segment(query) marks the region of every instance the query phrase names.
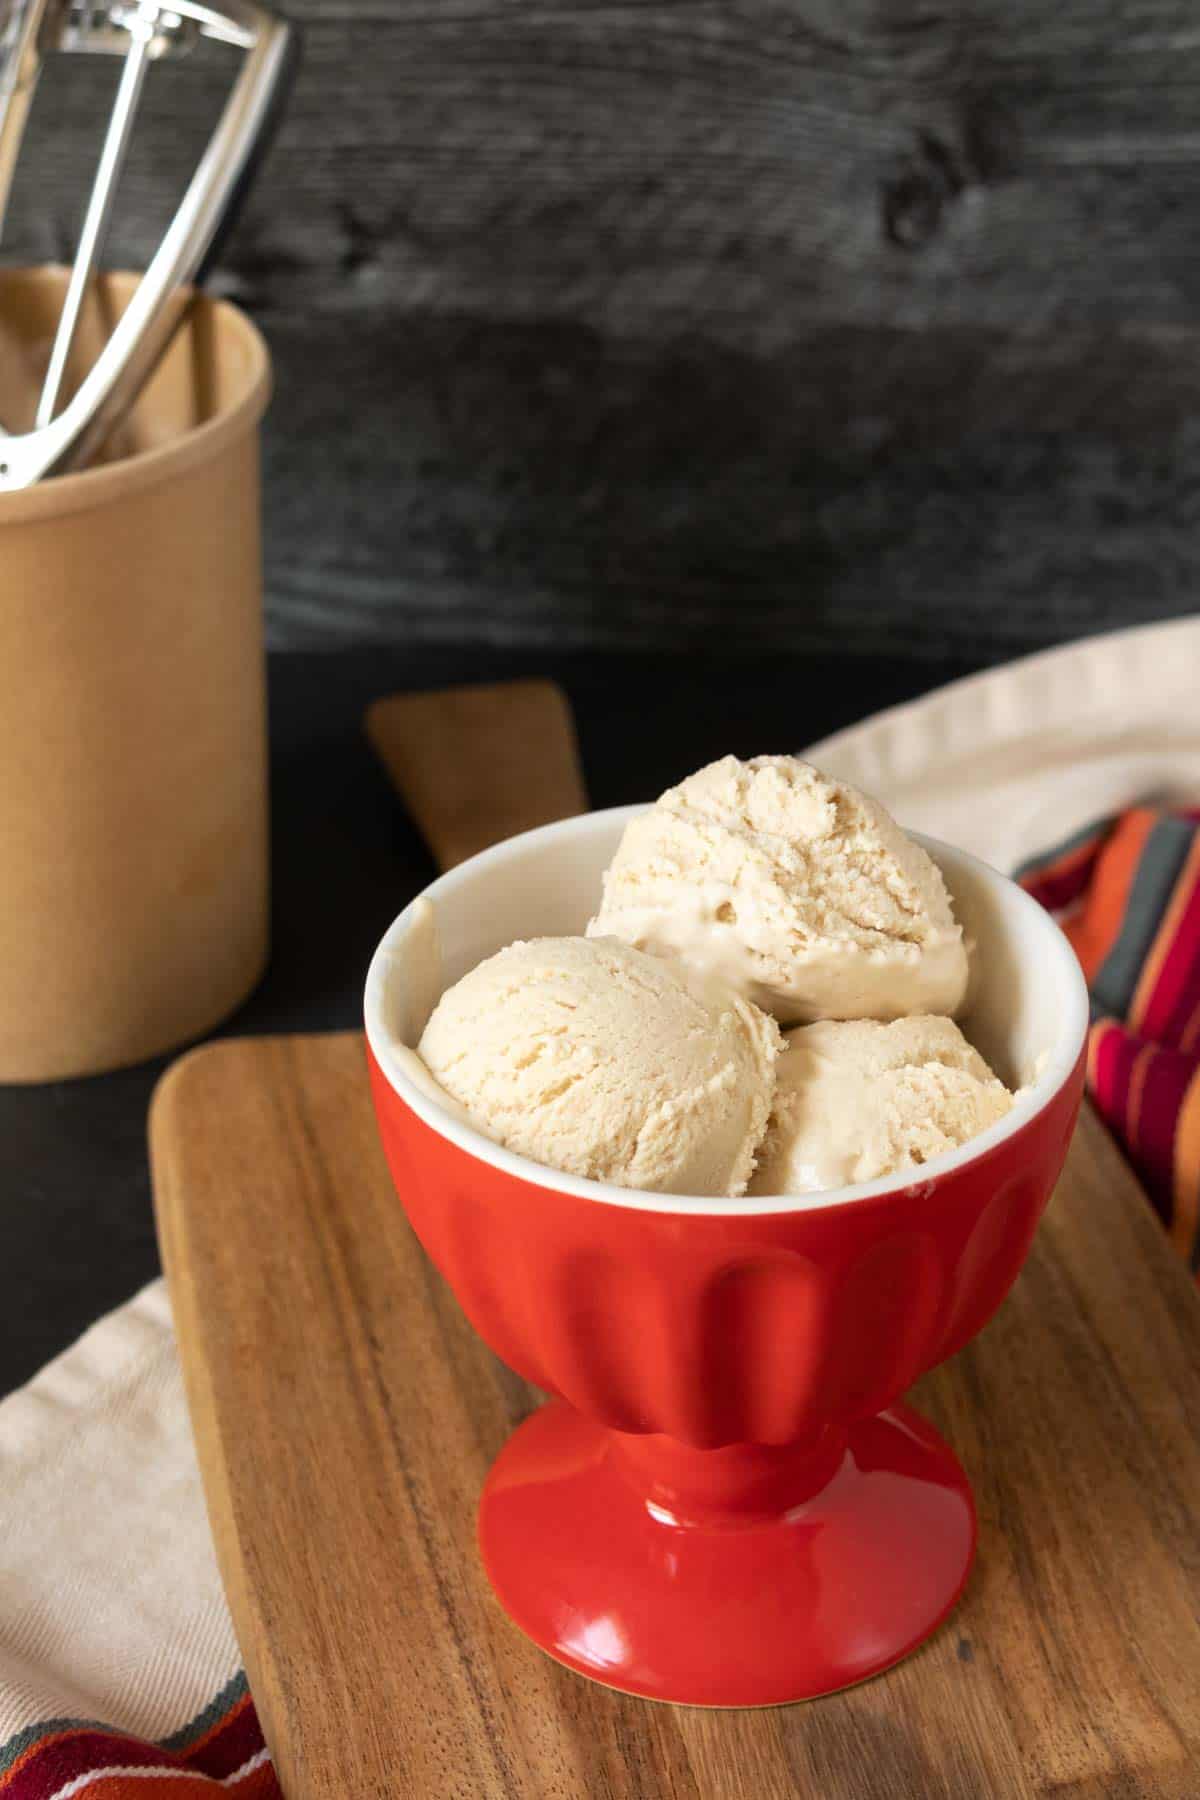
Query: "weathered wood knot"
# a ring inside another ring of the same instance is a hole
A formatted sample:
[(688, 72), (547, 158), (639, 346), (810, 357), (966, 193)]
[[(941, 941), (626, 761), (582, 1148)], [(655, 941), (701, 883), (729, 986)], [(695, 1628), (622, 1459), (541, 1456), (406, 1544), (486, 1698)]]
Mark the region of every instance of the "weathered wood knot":
[(881, 214), (886, 238), (903, 249), (918, 249), (928, 243), (942, 226), (946, 208), (968, 188), (986, 186), (1006, 179), (1015, 172), (1019, 159), (1019, 133), (1012, 115), (985, 100), (974, 100), (964, 104), (953, 144), (932, 132), (919, 131), (912, 151), (897, 174), (882, 185)]

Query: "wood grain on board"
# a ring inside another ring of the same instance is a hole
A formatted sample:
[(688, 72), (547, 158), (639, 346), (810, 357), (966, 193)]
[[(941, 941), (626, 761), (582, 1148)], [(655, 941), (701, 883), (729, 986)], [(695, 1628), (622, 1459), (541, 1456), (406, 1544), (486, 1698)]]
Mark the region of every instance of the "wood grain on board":
[[(1089, 628), (1192, 610), (1198, 579), (1200, 188), (1200, 44), (1191, 0), (993, 0), (931, 8), (924, 0), (562, 0), (550, 7), (513, 0), (291, 0), (306, 58), (278, 140), (215, 278), (263, 324), (278, 365), (277, 399), (265, 427), (269, 617), (276, 643), (378, 637), (539, 645), (841, 647), (986, 660)], [(39, 95), (2, 252), (16, 262), (69, 256), (112, 84), (111, 58), (52, 58)], [(144, 266), (213, 120), (226, 77), (205, 52), (152, 70), (111, 237), (112, 261)]]
[(571, 1674), (535, 1650), (508, 1622), (488, 1590), (475, 1548), (475, 1501), (489, 1461), (539, 1397), (485, 1350), (410, 1233), (377, 1144), (358, 1034), (221, 1042), (188, 1055), (165, 1077), (152, 1112), (152, 1151), (160, 1232), (218, 1555), (259, 1712), (288, 1800), (369, 1796), (669, 1800), (1097, 1800), (1101, 1796), (1194, 1800), (1200, 1755), (1200, 1306), (1104, 1129), (1086, 1112), (1064, 1176), (1013, 1297), (972, 1347), (919, 1384), (915, 1398), (954, 1443), (974, 1481), (982, 1521), (979, 1560), (963, 1603), (939, 1634), (909, 1662), (854, 1691), (807, 1705), (747, 1713), (660, 1707), (612, 1693)]

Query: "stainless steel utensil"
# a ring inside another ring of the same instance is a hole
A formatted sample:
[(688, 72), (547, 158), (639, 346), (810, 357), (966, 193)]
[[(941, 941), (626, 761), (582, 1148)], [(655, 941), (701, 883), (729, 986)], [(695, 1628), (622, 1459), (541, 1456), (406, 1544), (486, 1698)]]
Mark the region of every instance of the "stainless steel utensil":
[[(178, 290), (201, 280), (223, 240), (281, 104), (297, 46), (293, 27), (251, 0), (0, 0), (0, 238), (24, 128), (44, 58), (55, 52), (115, 54), (123, 57), (123, 67), (83, 222), (81, 235), (32, 429), (8, 435), (0, 426), (0, 493), (83, 465), (134, 400), (181, 318)], [(103, 248), (113, 202), (148, 67), (153, 61), (187, 52), (207, 38), (244, 51), (244, 59), (222, 115), (161, 244), (102, 352), (73, 395), (59, 408), (63, 380), (83, 301)]]

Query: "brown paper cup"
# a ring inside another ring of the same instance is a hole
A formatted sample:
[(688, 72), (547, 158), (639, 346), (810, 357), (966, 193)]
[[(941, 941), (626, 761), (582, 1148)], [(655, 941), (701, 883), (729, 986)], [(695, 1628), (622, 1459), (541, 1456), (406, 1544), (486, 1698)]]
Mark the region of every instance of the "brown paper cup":
[[(35, 1081), (110, 1069), (148, 1057), (209, 1030), (245, 996), (262, 972), (268, 948), (268, 839), (257, 427), (271, 388), (268, 353), (255, 327), (231, 306), (199, 298), (102, 465), (0, 496), (0, 1081)], [(0, 274), (0, 418), (11, 431), (28, 425), (65, 286), (63, 270)], [(120, 274), (100, 282), (82, 321), (75, 376), (88, 366), (137, 281)]]

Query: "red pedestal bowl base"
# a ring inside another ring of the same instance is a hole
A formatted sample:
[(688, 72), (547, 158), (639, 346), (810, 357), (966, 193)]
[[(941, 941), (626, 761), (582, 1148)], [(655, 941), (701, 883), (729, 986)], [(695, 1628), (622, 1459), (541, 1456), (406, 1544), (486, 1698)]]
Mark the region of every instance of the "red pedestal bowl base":
[(665, 1440), (612, 1434), (556, 1401), (530, 1417), (510, 1439), (490, 1472), (480, 1505), (480, 1543), (487, 1574), (506, 1612), (537, 1645), (567, 1666), (611, 1687), (661, 1701), (727, 1707), (778, 1704), (816, 1697), (863, 1681), (903, 1658), (936, 1629), (958, 1600), (970, 1570), (977, 1533), (972, 1496), (958, 1460), (932, 1428), (908, 1406), (895, 1407), (804, 1453), (743, 1446), (696, 1452)]

